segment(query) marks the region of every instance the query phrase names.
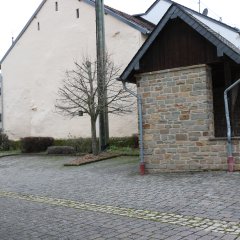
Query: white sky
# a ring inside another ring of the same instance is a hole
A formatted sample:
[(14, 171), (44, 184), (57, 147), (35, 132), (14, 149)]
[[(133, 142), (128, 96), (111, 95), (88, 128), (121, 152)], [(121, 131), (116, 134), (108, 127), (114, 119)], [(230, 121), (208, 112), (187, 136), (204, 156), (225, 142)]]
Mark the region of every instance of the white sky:
[[(12, 37), (16, 38), (19, 33), (32, 15), (42, 0), (0, 0), (0, 60), (4, 54), (10, 46)], [(224, 23), (240, 28), (240, 16), (239, 12), (240, 6), (240, 0), (201, 0), (201, 12), (206, 6), (209, 10), (209, 16), (219, 19), (221, 16)], [(132, 14), (145, 12), (148, 8), (155, 0), (104, 0), (105, 4), (125, 12)], [(188, 7), (198, 11), (199, 7), (198, 2), (200, 0), (174, 0), (177, 2)]]

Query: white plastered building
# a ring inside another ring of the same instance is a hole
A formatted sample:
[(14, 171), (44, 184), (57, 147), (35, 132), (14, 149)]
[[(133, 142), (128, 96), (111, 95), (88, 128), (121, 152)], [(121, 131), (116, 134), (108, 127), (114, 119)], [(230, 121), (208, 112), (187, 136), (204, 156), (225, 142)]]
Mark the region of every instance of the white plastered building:
[[(96, 55), (95, 14), (94, 2), (90, 0), (44, 0), (24, 28), (0, 62), (3, 82), (3, 109), (2, 113), (3, 129), (10, 139), (17, 139), (28, 136), (50, 136), (56, 138), (81, 137), (86, 137), (90, 136), (90, 121), (88, 116), (78, 117), (70, 119), (56, 113), (54, 106), (56, 102), (58, 88), (60, 87), (66, 70), (72, 69), (74, 65), (74, 61), (81, 61), (83, 56), (87, 56), (94, 60)], [(124, 68), (146, 39), (152, 28), (151, 24), (108, 7), (105, 7), (105, 17), (106, 47), (115, 64)], [(110, 136), (128, 136), (137, 132), (137, 120), (136, 113), (132, 113), (124, 116), (109, 116)]]

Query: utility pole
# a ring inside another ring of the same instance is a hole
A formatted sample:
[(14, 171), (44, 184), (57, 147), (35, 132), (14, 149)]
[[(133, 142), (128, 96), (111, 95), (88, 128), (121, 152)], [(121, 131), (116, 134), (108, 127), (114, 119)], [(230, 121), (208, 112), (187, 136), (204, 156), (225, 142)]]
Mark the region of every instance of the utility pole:
[(199, 0), (198, 5), (199, 3), (199, 14), (201, 11), (201, 0)]
[(108, 120), (107, 97), (107, 90), (105, 86), (106, 82), (105, 78), (106, 74), (106, 61), (105, 38), (104, 15), (104, 5), (103, 0), (96, 0), (95, 2), (96, 18), (96, 34), (97, 56), (97, 71), (98, 93), (98, 103), (100, 107), (101, 105), (101, 110), (99, 116), (99, 145), (100, 151), (101, 151), (105, 150), (108, 146), (109, 142), (109, 127)]

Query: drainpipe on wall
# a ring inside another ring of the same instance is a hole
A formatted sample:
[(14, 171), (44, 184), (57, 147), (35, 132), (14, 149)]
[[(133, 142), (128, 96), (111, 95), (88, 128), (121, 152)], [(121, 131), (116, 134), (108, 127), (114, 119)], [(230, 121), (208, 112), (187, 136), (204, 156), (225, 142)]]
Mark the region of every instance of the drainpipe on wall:
[(140, 148), (140, 174), (143, 175), (145, 174), (145, 165), (144, 158), (143, 141), (143, 130), (142, 113), (142, 100), (140, 95), (134, 92), (126, 87), (126, 82), (120, 79), (122, 82), (124, 90), (125, 90), (137, 98), (138, 106), (138, 112), (139, 128), (139, 132), (140, 138), (139, 136)]
[(233, 172), (234, 170), (234, 159), (232, 155), (232, 142), (231, 137), (232, 139), (231, 132), (231, 127), (230, 118), (228, 102), (228, 98), (227, 93), (238, 84), (240, 83), (240, 79), (238, 80), (230, 86), (224, 91), (224, 96), (225, 110), (227, 126), (227, 146), (228, 156), (227, 160), (228, 164), (228, 170), (229, 172)]

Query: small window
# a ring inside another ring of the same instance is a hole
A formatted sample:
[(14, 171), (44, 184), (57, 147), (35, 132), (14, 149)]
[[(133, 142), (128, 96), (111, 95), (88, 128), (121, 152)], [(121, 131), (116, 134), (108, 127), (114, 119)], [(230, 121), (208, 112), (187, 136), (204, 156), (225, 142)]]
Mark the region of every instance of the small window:
[(80, 17), (79, 13), (79, 9), (76, 9), (76, 17), (79, 18)]
[(38, 31), (40, 31), (40, 21), (39, 23), (38, 21), (37, 26)]
[(58, 2), (55, 2), (55, 11), (58, 11)]
[(2, 114), (0, 112), (0, 122), (2, 122)]

